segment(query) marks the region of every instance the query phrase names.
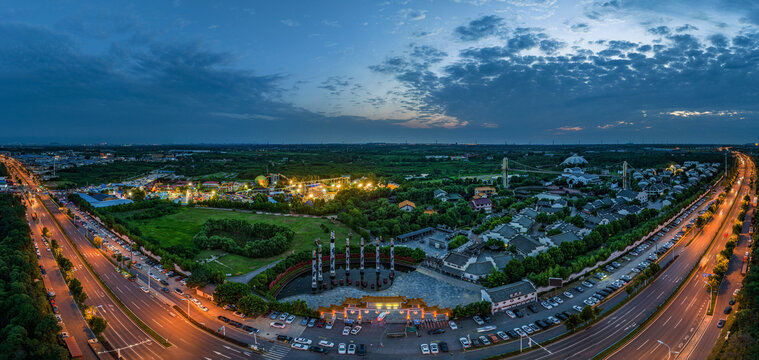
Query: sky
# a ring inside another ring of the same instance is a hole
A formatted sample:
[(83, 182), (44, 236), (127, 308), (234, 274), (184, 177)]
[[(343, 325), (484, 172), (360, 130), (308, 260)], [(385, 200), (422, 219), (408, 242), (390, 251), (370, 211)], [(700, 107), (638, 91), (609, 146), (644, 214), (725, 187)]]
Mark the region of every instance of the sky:
[(0, 1), (0, 143), (139, 144), (175, 143), (353, 143), (376, 142), (509, 144), (686, 143), (753, 143), (759, 133), (759, 2), (752, 0), (538, 0), (242, 1), (184, 0), (162, 1)]

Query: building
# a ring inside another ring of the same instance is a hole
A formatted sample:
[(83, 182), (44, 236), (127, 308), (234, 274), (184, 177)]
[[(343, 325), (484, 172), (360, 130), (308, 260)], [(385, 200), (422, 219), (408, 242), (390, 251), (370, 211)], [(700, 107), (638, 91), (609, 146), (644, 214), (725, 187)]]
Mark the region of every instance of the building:
[(475, 211), (483, 211), (487, 213), (491, 213), (492, 211), (492, 201), (488, 198), (475, 198), (477, 199), (473, 199), (469, 202), (469, 206)]
[(485, 259), (487, 260), (472, 263), (464, 270), (463, 275), (464, 278), (474, 281), (478, 281), (486, 277), (495, 269), (495, 265), (492, 261)]
[[(343, 320), (346, 324), (359, 323), (399, 323), (403, 324), (412, 323), (418, 324), (422, 321), (447, 321), (451, 313), (451, 309), (427, 305), (423, 299), (419, 298), (408, 299), (404, 296), (370, 296), (366, 295), (361, 298), (346, 297), (341, 305), (320, 306), (317, 310), (321, 318), (327, 321)], [(380, 314), (385, 314), (381, 318)]]
[(565, 159), (561, 164), (561, 166), (576, 166), (588, 164), (588, 161), (581, 156), (580, 156), (576, 153), (571, 156)]
[(622, 190), (617, 193), (617, 198), (621, 198), (629, 202), (636, 200), (638, 200), (642, 203), (646, 203), (648, 200), (648, 194), (644, 191), (637, 192), (630, 190)]
[(474, 192), (474, 196), (477, 197), (490, 197), (496, 194), (496, 190), (494, 187), (486, 186), (480, 186), (475, 188)]
[(482, 300), (491, 302), (491, 309), (492, 313), (507, 310), (528, 303), (537, 301), (537, 291), (535, 287), (530, 281), (525, 279), (514, 283), (488, 289), (481, 289), (481, 296)]
[(509, 242), (509, 246), (513, 246), (517, 253), (525, 257), (530, 256), (534, 256), (538, 254), (543, 251), (547, 250), (547, 247), (537, 241), (520, 234), (513, 238)]
[(208, 284), (205, 286), (196, 288), (195, 291), (197, 296), (211, 300), (213, 300), (213, 295), (215, 291), (216, 285), (212, 284)]
[(412, 202), (408, 200), (404, 200), (398, 205), (400, 210), (404, 211), (409, 212), (413, 211), (416, 207), (415, 203)]
[(114, 196), (109, 195), (100, 193), (90, 195), (85, 193), (75, 193), (83, 199), (89, 203), (94, 207), (98, 208), (132, 203), (134, 201), (127, 199), (120, 199)]

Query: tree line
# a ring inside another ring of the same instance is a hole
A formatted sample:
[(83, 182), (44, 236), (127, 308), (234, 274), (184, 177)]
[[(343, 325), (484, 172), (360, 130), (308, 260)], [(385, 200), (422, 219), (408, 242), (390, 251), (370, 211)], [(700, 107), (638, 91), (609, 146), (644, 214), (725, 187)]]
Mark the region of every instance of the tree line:
[(239, 219), (208, 219), (202, 226), (200, 230), (193, 239), (196, 246), (201, 249), (221, 249), (225, 251), (253, 258), (268, 257), (277, 255), (289, 249), (295, 234), (291, 229), (281, 226), (260, 222), (252, 223)]

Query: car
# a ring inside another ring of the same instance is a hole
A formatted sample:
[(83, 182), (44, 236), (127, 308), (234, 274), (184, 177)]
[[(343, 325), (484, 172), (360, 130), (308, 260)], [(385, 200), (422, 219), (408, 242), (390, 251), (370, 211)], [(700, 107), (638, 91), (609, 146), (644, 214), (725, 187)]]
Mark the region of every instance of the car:
[(449, 325), (452, 330), (457, 330), (458, 328), (457, 324), (455, 322), (451, 321), (449, 321)]
[(441, 352), (448, 352), (449, 350), (449, 348), (447, 342), (439, 342), (438, 345), (440, 349)]
[(559, 304), (562, 304), (563, 302), (563, 301), (560, 297), (556, 296), (552, 298), (553, 301)]
[(524, 316), (522, 312), (520, 310), (516, 309), (513, 311), (518, 318), (522, 318)]
[(289, 343), (293, 342), (293, 338), (289, 336), (280, 334), (278, 334), (276, 338), (278, 338), (276, 339), (285, 343)]
[(346, 336), (350, 334), (351, 328), (351, 326), (345, 326), (343, 330), (342, 335), (346, 335)]
[(731, 306), (727, 306), (724, 310), (724, 314), (728, 314), (732, 311), (732, 307)]
[(473, 347), (478, 347), (482, 346), (482, 345), (481, 341), (478, 338), (474, 337), (476, 338), (472, 338), (471, 341)]
[(541, 330), (535, 323), (530, 323), (528, 326), (535, 332), (537, 332)]
[(506, 313), (508, 317), (512, 319), (516, 318), (516, 316), (513, 311), (509, 310), (506, 310)]
[(555, 301), (552, 299), (547, 299), (546, 302), (547, 302), (553, 307), (558, 307), (559, 303)]
[(216, 317), (218, 318), (217, 319), (221, 320), (222, 322), (229, 323), (231, 320), (228, 318), (224, 316), (220, 315)]
[(492, 343), (484, 336), (482, 334), (479, 338), (480, 342), (484, 345), (489, 345)]
[(60, 315), (56, 314), (55, 317), (58, 323), (62, 323), (63, 321)]
[(317, 319), (315, 318), (311, 318), (308, 323), (307, 326), (308, 327), (314, 327), (314, 326), (316, 323)]
[(360, 356), (364, 356), (366, 353), (366, 348), (365, 344), (360, 344), (358, 345), (357, 354)]
[(561, 313), (556, 313), (554, 316), (562, 321), (566, 320), (568, 318), (565, 314)]
[(286, 326), (286, 324), (279, 322), (271, 322), (270, 325), (271, 327), (278, 328), (285, 328)]
[(552, 316), (548, 316), (547, 320), (554, 324), (560, 324), (560, 322), (556, 317)]
[(355, 335), (359, 333), (362, 328), (361, 326), (356, 326), (349, 332), (353, 335)]
[(733, 293), (733, 296), (735, 296), (739, 293), (740, 289), (735, 289)]
[(260, 330), (251, 326), (247, 325), (243, 325), (242, 328), (243, 330), (248, 332), (249, 333), (259, 333), (260, 331)]
[(542, 301), (544, 302), (541, 302), (541, 305), (545, 308), (549, 310), (553, 308), (553, 306), (547, 302), (546, 301)]
[(724, 325), (726, 321), (725, 319), (720, 319), (717, 324), (718, 329), (719, 328), (722, 328)]
[(731, 298), (729, 302), (729, 305), (734, 305), (735, 303), (735, 299), (733, 298)]
[[(233, 314), (238, 317), (243, 318), (244, 318), (247, 316), (239, 311), (235, 311)], [(290, 323), (289, 321), (288, 323)]]
[(347, 348), (346, 344), (344, 343), (340, 343), (338, 346), (338, 353), (341, 354), (346, 354)]
[(484, 323), (483, 319), (479, 316), (475, 315), (473, 318), (474, 321), (479, 325), (484, 325)]
[(317, 353), (325, 354), (328, 353), (328, 350), (322, 347), (318, 346), (309, 346), (309, 351)]
[(174, 288), (174, 292), (179, 295), (181, 295), (179, 296), (183, 295), (183, 291), (182, 290), (178, 288)]
[(532, 334), (534, 331), (531, 327), (527, 325), (523, 325), (521, 328), (524, 332), (528, 334)]
[(496, 334), (504, 341), (509, 339), (508, 335), (504, 332), (502, 331), (498, 331)]
[(441, 334), (445, 333), (445, 329), (441, 328), (436, 328), (438, 329), (433, 329), (428, 331), (429, 336), (430, 335), (434, 335)]
[(310, 339), (305, 338), (301, 337), (295, 338), (295, 342), (304, 344), (308, 345), (312, 344), (312, 340)]
[(149, 289), (143, 286), (140, 286), (140, 288), (143, 292), (148, 293), (149, 293)]
[(348, 347), (348, 354), (355, 354), (356, 350), (356, 345), (354, 344), (349, 344)]
[(459, 338), (460, 343), (461, 343), (463, 348), (466, 349), (470, 348), (472, 346), (471, 344), (466, 337), (463, 337)]
[(334, 343), (330, 341), (325, 340), (321, 340), (320, 342), (319, 340), (319, 345), (325, 347), (331, 348), (334, 347)]
[(425, 355), (430, 354), (430, 348), (428, 344), (421, 344), (421, 353)]
[(582, 311), (582, 307), (581, 307), (577, 305), (573, 305), (572, 308), (577, 311), (580, 312)]
[[(286, 320), (285, 322), (288, 324), (291, 324), (295, 319), (295, 315), (290, 315)], [(240, 316), (244, 318), (245, 317), (243, 313), (243, 316)]]
[(592, 285), (591, 283), (587, 281), (583, 281), (582, 284), (583, 285), (588, 288), (589, 288), (593, 287), (593, 283)]
[(160, 283), (165, 286), (167, 286), (170, 284), (167, 281), (162, 279), (161, 281), (160, 279)]
[(244, 325), (243, 324), (239, 322), (232, 320), (230, 320), (228, 324), (235, 327), (240, 328)]
[(535, 325), (536, 325), (541, 329), (545, 329), (549, 327), (550, 325), (550, 324), (540, 319), (535, 321)]
[(287, 312), (284, 312), (280, 314), (279, 319), (281, 321), (285, 321), (289, 315)]
[(297, 350), (301, 350), (305, 351), (309, 349), (308, 345), (303, 344), (299, 343), (292, 343), (290, 347)]
[(528, 305), (528, 309), (533, 313), (537, 313), (538, 311), (537, 307), (533, 304), (529, 304), (531, 305)]
[(584, 292), (584, 288), (581, 286), (575, 286), (574, 288), (577, 292), (581, 293)]
[(309, 322), (309, 318), (307, 317), (306, 317), (301, 321), (301, 325), (303, 326), (307, 326), (308, 322)]
[(64, 339), (68, 337), (68, 333), (66, 332), (61, 332), (60, 336)]
[(279, 313), (275, 311), (271, 313), (269, 317), (270, 319), (275, 320), (278, 318), (279, 314)]
[(570, 299), (574, 297), (574, 295), (567, 291), (566, 291), (562, 294), (566, 297)]

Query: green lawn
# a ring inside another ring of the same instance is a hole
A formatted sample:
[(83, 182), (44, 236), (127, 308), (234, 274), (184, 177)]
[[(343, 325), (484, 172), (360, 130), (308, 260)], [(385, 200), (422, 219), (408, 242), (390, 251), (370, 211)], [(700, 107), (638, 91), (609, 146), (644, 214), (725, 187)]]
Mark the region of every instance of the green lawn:
[[(232, 274), (245, 273), (283, 257), (293, 252), (306, 249), (313, 249), (314, 238), (321, 238), (325, 254), (329, 252), (329, 234), (320, 229), (320, 224), (324, 224), (335, 231), (338, 244), (343, 244), (350, 230), (345, 226), (331, 223), (328, 219), (277, 215), (262, 215), (250, 213), (198, 208), (181, 208), (177, 213), (159, 218), (135, 221), (145, 237), (150, 237), (159, 240), (164, 247), (180, 244), (192, 244), (192, 237), (199, 232), (202, 224), (209, 218), (229, 218), (242, 219), (254, 222), (264, 222), (287, 227), (293, 230), (295, 234), (293, 245), (289, 250), (276, 257), (255, 259), (233, 254), (228, 254), (218, 259), (221, 264), (213, 262), (212, 265), (221, 269), (226, 273)], [(203, 259), (213, 255), (221, 255), (221, 251), (203, 250), (197, 258)], [(116, 213), (115, 216), (126, 217), (126, 213)]]

